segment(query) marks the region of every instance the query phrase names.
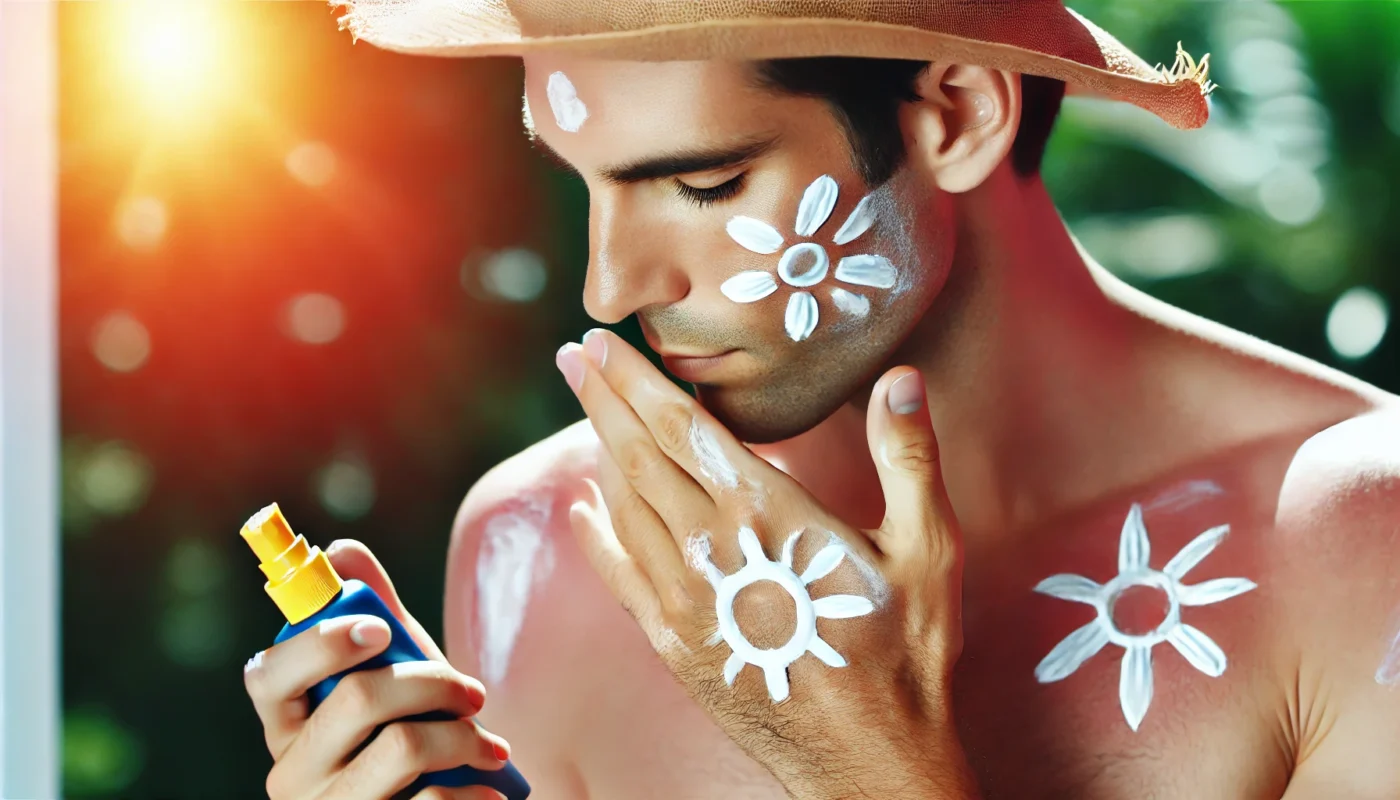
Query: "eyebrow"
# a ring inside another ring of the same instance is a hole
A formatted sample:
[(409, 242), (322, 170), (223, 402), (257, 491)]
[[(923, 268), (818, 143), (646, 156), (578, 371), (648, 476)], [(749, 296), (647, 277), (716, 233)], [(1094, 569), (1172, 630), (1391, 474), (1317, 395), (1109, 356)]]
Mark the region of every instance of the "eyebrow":
[[(771, 150), (778, 143), (779, 137), (770, 136), (745, 140), (733, 145), (683, 150), (667, 153), (601, 169), (599, 173), (606, 182), (621, 185), (633, 184), (651, 180), (727, 168), (752, 160)], [(555, 167), (578, 176), (578, 170), (563, 158), (538, 135), (530, 137), (533, 144)]]

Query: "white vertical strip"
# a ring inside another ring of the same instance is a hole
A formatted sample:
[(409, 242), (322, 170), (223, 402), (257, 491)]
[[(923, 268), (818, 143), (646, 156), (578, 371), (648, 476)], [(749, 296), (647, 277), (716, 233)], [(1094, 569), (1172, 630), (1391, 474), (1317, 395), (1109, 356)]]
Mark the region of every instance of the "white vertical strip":
[(0, 798), (56, 798), (59, 793), (59, 762), (58, 559), (60, 542), (58, 525), (57, 320), (57, 234), (56, 3), (0, 0), (0, 175)]

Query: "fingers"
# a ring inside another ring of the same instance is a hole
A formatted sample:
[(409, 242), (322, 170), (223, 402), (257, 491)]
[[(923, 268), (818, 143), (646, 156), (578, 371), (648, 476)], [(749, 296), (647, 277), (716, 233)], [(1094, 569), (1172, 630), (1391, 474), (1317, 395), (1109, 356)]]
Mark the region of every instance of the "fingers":
[(583, 338), (583, 352), (611, 390), (636, 413), (661, 451), (684, 470), (713, 497), (738, 488), (744, 482), (762, 478), (778, 471), (750, 452), (692, 398), (669, 381), (643, 356), (619, 337), (605, 330), (593, 329)]
[(676, 523), (687, 527), (670, 532), (655, 510), (638, 494), (606, 451), (600, 448), (598, 459), (598, 485), (604, 503), (599, 508), (610, 525), (617, 540), (642, 568), (663, 608), (675, 611), (686, 607), (686, 570), (680, 543), (684, 536), (683, 530), (691, 530), (699, 520)]
[(602, 494), (596, 483), (585, 479), (593, 494), (593, 503), (578, 501), (570, 507), (570, 523), (581, 548), (592, 566), (619, 602), (643, 627), (648, 634), (653, 633), (647, 626), (660, 619), (659, 604), (653, 584), (643, 568), (627, 551), (618, 540), (608, 517)]
[[(341, 771), (325, 795), (326, 799), (340, 798), (388, 797), (408, 786), (421, 774), (465, 765), (484, 770), (499, 770), (505, 763), (507, 758), (498, 758), (496, 752), (500, 739), (470, 720), (433, 722), (396, 722), (385, 727), (365, 749)], [(508, 749), (503, 748), (500, 753), (508, 758)], [(483, 798), (491, 795), (476, 794)]]
[(932, 426), (926, 400), (926, 388), (921, 374), (912, 368), (902, 367), (889, 372), (876, 384), (868, 411), (868, 438), (885, 497), (886, 513), (881, 528), (872, 535), (882, 550), (892, 553), (911, 546), (950, 545), (956, 551), (959, 535), (943, 481), (938, 444)]
[(386, 668), (352, 673), (341, 680), (323, 703), (313, 714), (284, 754), (284, 760), (299, 765), (297, 770), (329, 774), (367, 740), (379, 726), (407, 717), (432, 711), (444, 711), (456, 717), (472, 717), (480, 711), (485, 699), (484, 689), (479, 681), (457, 672), (443, 661), (401, 662)]
[(279, 758), (301, 729), (308, 715), (305, 693), (313, 686), (331, 676), (348, 669), (382, 652), (390, 642), (390, 629), (383, 620), (367, 616), (348, 616), (326, 621), (264, 651), (250, 660), (244, 672), (245, 687), (262, 722), (268, 747), (274, 758)]
[(479, 786), (469, 787), (450, 787), (432, 786), (414, 794), (411, 800), (504, 800), (504, 796), (495, 790), (488, 787)]
[(682, 531), (696, 520), (708, 518), (713, 508), (713, 502), (703, 488), (663, 449), (626, 400), (617, 394), (597, 370), (595, 364), (583, 356), (580, 346), (569, 344), (559, 351), (560, 369), (578, 369), (582, 378), (575, 392), (603, 446), (618, 466), (627, 481), (647, 504), (661, 512), (661, 517), (673, 533), (679, 527)]
[(428, 658), (445, 661), (445, 657), (434, 641), (402, 604), (386, 571), (376, 557), (363, 543), (350, 539), (343, 539), (333, 542), (325, 553), (338, 574), (344, 579), (357, 579), (365, 583), (378, 595), (415, 641)]

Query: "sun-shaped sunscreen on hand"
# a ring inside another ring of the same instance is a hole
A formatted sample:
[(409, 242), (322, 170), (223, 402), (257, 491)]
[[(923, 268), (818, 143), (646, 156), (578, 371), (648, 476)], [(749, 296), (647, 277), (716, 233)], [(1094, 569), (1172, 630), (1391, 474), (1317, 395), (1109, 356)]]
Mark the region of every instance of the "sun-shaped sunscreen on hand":
[[(746, 526), (738, 531), (739, 544), (746, 560), (745, 567), (726, 576), (705, 556), (703, 563), (707, 578), (716, 591), (716, 611), (719, 627), (718, 636), (734, 651), (724, 666), (725, 683), (732, 686), (744, 664), (753, 664), (764, 671), (769, 694), (774, 702), (781, 702), (789, 696), (788, 666), (808, 651), (831, 667), (845, 667), (848, 662), (816, 633), (816, 618), (840, 619), (867, 615), (874, 609), (873, 601), (857, 595), (834, 595), (813, 600), (807, 590), (809, 584), (829, 574), (841, 561), (845, 554), (844, 548), (834, 542), (817, 553), (800, 576), (792, 569), (793, 548), (802, 531), (793, 532), (785, 542), (780, 562), (769, 561), (755, 532)], [(791, 596), (796, 606), (795, 632), (784, 646), (772, 649), (758, 649), (741, 632), (734, 616), (734, 601), (740, 591), (760, 581), (774, 581)]]

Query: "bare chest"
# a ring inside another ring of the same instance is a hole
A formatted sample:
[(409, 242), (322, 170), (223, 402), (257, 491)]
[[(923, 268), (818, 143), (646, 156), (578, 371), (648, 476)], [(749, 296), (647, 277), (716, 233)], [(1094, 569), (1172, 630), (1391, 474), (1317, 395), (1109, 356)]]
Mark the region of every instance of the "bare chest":
[[(955, 702), (961, 738), (987, 797), (1151, 797), (1240, 798), (1280, 796), (1289, 772), (1276, 747), (1276, 717), (1268, 713), (1272, 695), (1261, 600), (1270, 589), (1256, 550), (1260, 537), (1241, 509), (1216, 501), (1195, 509), (1149, 508), (1138, 519), (1096, 520), (1035, 538), (1044, 544), (968, 552), (963, 608), (965, 645), (955, 682)], [(783, 798), (784, 793), (771, 777), (736, 748), (682, 693), (642, 641), (634, 652), (639, 666), (628, 681), (626, 705), (608, 723), (608, 733), (631, 760), (606, 765), (593, 758), (585, 776), (590, 796), (611, 798)], [(1214, 587), (1215, 596), (1191, 592), (1194, 586)], [(1257, 588), (1218, 582), (1245, 578)], [(1041, 582), (1054, 575), (1073, 576), (1048, 585)], [(1230, 523), (1228, 536), (1216, 529)]]

